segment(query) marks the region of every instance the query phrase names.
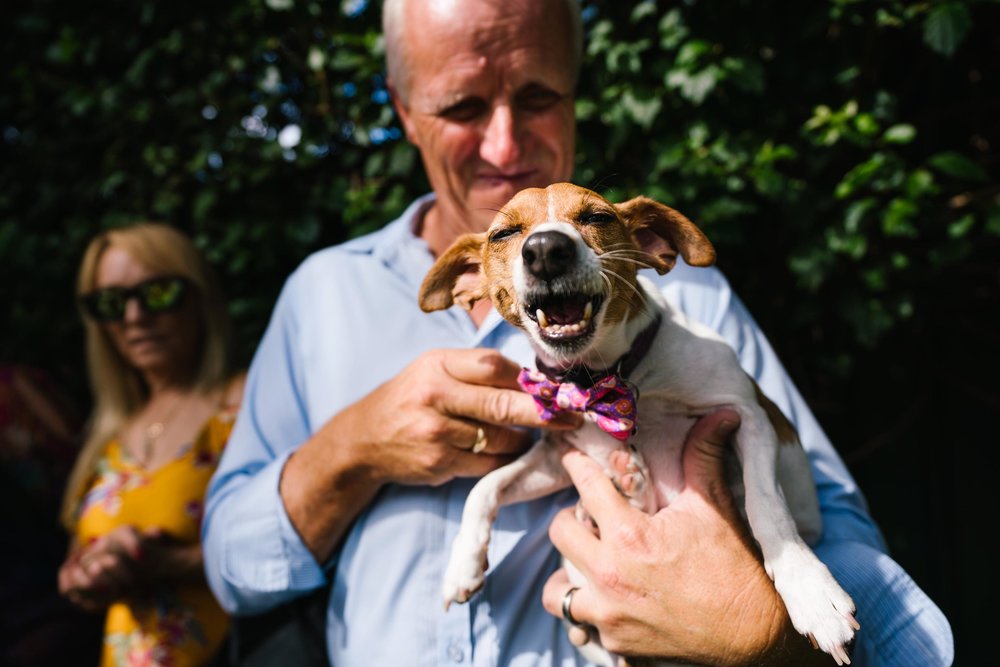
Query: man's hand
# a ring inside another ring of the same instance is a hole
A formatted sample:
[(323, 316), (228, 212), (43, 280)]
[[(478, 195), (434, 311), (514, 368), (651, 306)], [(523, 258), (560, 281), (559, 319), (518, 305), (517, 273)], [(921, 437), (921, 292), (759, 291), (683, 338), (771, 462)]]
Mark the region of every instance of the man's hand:
[[(587, 580), (572, 597), (571, 613), (576, 620), (595, 627), (605, 648), (622, 655), (670, 658), (701, 664), (723, 665), (832, 663), (828, 656), (815, 651), (792, 629), (785, 609), (738, 514), (724, 478), (722, 461), (727, 439), (740, 423), (735, 412), (724, 410), (702, 418), (690, 431), (683, 453), (685, 487), (669, 506), (650, 516), (630, 506), (594, 462), (575, 449), (566, 452), (562, 461), (579, 491), (583, 505), (597, 523), (599, 535), (575, 519), (572, 508), (559, 513), (550, 527), (550, 537), (558, 550), (584, 574)], [(562, 600), (571, 585), (565, 570), (559, 570), (549, 579), (543, 592), (543, 604), (549, 613), (562, 617)]]
[[(289, 459), (282, 474), (281, 493), (293, 525), (319, 562), (326, 559), (352, 520), (385, 483), (441, 485), (457, 477), (479, 477), (509, 462), (530, 445), (529, 428), (571, 429), (581, 425), (581, 415), (568, 414), (548, 424), (541, 420), (532, 398), (519, 390), (516, 380), (520, 367), (494, 350), (486, 349), (436, 350), (422, 355), (392, 379), (334, 417)], [(482, 429), (486, 448), (477, 453), (472, 451)]]
[[(443, 484), (456, 477), (479, 477), (511, 461), (531, 444), (528, 431), (521, 427), (573, 428), (581, 423), (578, 415), (547, 424), (541, 421), (533, 399), (519, 389), (516, 379), (521, 368), (492, 349), (437, 350), (422, 356), (396, 376), (348, 409), (355, 420), (354, 447), (364, 459), (374, 482), (434, 485)], [(471, 450), (479, 435), (480, 428), (487, 439), (485, 449), (476, 454)]]

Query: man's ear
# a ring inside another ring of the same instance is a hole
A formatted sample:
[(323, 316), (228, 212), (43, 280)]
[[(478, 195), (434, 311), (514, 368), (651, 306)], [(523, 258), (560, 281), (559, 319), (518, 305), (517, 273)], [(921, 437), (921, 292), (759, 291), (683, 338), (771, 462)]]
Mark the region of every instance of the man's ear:
[(389, 81), (388, 88), (393, 106), (402, 124), (408, 140), (410, 143), (419, 148), (419, 144), (416, 140), (416, 137), (409, 109), (403, 101), (393, 83)]
[(648, 255), (644, 260), (661, 275), (673, 269), (678, 253), (691, 266), (709, 266), (714, 263), (716, 255), (714, 247), (701, 230), (682, 214), (671, 208), (644, 196), (640, 196), (615, 206), (639, 248)]
[(423, 311), (429, 312), (446, 309), (456, 302), (466, 310), (471, 310), (476, 301), (485, 297), (487, 293), (485, 282), (482, 276), (482, 247), (486, 240), (486, 233), (462, 235), (440, 256), (425, 277), (419, 293), (419, 304)]

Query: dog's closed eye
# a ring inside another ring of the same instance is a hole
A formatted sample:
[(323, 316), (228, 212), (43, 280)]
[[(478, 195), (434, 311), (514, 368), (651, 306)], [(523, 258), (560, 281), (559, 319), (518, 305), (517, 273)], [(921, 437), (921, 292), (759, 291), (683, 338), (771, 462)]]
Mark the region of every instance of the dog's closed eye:
[(496, 230), (490, 234), (489, 239), (490, 242), (498, 242), (520, 233), (522, 229), (519, 227), (504, 227)]
[(616, 219), (614, 215), (608, 212), (602, 211), (588, 211), (579, 215), (578, 220), (581, 224), (592, 225), (599, 225), (612, 222)]

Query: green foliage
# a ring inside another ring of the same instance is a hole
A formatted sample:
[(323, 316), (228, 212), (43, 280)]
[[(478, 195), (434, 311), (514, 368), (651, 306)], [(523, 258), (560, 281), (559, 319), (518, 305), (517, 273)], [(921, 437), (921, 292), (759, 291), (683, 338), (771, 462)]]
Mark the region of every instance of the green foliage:
[[(956, 266), (983, 265), (1000, 235), (996, 158), (997, 56), (991, 25), (996, 25), (998, 3), (838, 0), (822, 3), (749, 2), (619, 3), (586, 0), (586, 60), (577, 103), (579, 126), (577, 179), (620, 199), (642, 192), (671, 204), (700, 223), (720, 249), (720, 264), (777, 340), (808, 337), (820, 356), (807, 364), (818, 373), (846, 374), (859, 350), (876, 347), (894, 330), (934, 316), (934, 282), (963, 290), (945, 279)], [(382, 226), (426, 187), (416, 151), (406, 143), (390, 106), (383, 76), (378, 7), (363, 0), (247, 0), (237, 3), (71, 3), (64, 0), (16, 1), (4, 27), (3, 54), (10, 71), (0, 96), (4, 158), (0, 171), (0, 263), (4, 268), (4, 356), (78, 367), (80, 329), (72, 301), (73, 275), (86, 241), (99, 229), (143, 218), (165, 219), (190, 232), (218, 268), (229, 290), (244, 362), (255, 345), (283, 279), (309, 251)]]
[(856, 371), (851, 361), (861, 350), (874, 348), (901, 326), (923, 331), (943, 290), (964, 288), (948, 273), (957, 266), (997, 264), (998, 167), (991, 148), (998, 141), (997, 124), (984, 110), (1000, 101), (996, 45), (988, 41), (998, 13), (995, 5), (966, 2), (901, 3), (837, 0), (829, 3), (686, 3), (680, 6), (646, 1), (631, 8), (596, 2), (590, 26), (589, 64), (580, 90), (580, 180), (614, 188), (621, 198), (642, 192), (671, 203), (701, 224), (719, 247), (720, 264), (772, 333), (800, 341), (807, 331), (818, 349), (830, 349), (828, 357), (803, 362), (838, 377)]

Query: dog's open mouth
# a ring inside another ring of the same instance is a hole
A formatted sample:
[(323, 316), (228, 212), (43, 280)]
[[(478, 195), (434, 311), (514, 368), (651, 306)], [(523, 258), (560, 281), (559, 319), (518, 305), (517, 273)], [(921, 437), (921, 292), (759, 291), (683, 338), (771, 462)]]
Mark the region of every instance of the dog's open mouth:
[(598, 313), (604, 297), (600, 295), (562, 295), (558, 296), (549, 296), (529, 304), (525, 308), (527, 316), (538, 324), (541, 335), (545, 338), (554, 341), (566, 341), (588, 335), (593, 333), (594, 315)]

